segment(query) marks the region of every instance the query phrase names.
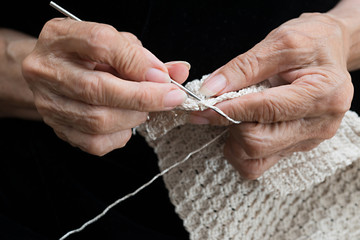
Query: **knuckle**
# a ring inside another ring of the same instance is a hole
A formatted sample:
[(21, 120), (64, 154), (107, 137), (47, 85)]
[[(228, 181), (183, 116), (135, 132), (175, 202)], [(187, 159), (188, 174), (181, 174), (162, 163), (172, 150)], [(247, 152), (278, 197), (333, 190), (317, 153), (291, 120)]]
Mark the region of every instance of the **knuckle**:
[(250, 124), (253, 126), (247, 127), (247, 128), (243, 130), (242, 141), (242, 145), (243, 149), (248, 157), (248, 158), (255, 159), (259, 158), (263, 156), (264, 156), (266, 150), (265, 145), (265, 140), (261, 137), (261, 133), (260, 124)]
[(45, 23), (41, 31), (38, 39), (38, 43), (48, 46), (51, 46), (52, 44), (57, 42), (58, 38), (58, 36), (62, 36), (62, 37), (66, 36), (69, 32), (69, 30), (73, 27), (72, 23), (69, 23), (69, 19), (59, 18), (53, 18)]
[(284, 110), (284, 108), (279, 105), (278, 101), (275, 101), (276, 98), (272, 98), (265, 94), (261, 92), (260, 93), (260, 99), (262, 99), (262, 105), (261, 103), (262, 108), (259, 108), (258, 115), (259, 116), (255, 116), (258, 122), (263, 123), (272, 122), (276, 122), (280, 121), (282, 117), (286, 116), (287, 114)]
[(90, 132), (90, 133), (95, 134), (99, 134), (108, 132), (109, 126), (111, 126), (111, 121), (109, 115), (106, 111), (95, 107), (95, 108), (92, 109), (88, 115), (87, 120), (87, 125)]
[(147, 91), (143, 90), (138, 93), (138, 95), (136, 103), (136, 109), (138, 109), (140, 111), (145, 111), (147, 108), (149, 102), (154, 102), (153, 96), (151, 95), (149, 91)]
[(119, 141), (120, 145), (119, 143), (119, 148), (121, 148), (125, 147), (129, 140), (131, 139), (132, 135), (132, 131), (130, 130), (125, 130), (127, 131), (123, 131), (123, 133), (121, 141)]
[(255, 179), (261, 176), (265, 170), (264, 166), (263, 165), (264, 160), (261, 158), (258, 159), (249, 157), (245, 150), (237, 144), (234, 144), (234, 143), (230, 138), (224, 148), (224, 154), (225, 158), (229, 160), (229, 161), (240, 174), (243, 177), (247, 179)]
[(36, 57), (36, 54), (32, 53), (31, 52), (22, 62), (22, 73), (24, 77), (27, 82), (33, 82), (37, 77), (42, 68), (38, 57)]
[(88, 51), (92, 52), (95, 55), (100, 57), (104, 59), (107, 59), (110, 54), (111, 56), (111, 41), (116, 38), (117, 30), (113, 27), (109, 25), (96, 23), (89, 26), (89, 33), (86, 39), (85, 40), (88, 47)]
[(121, 35), (124, 37), (130, 42), (134, 44), (136, 44), (142, 46), (142, 44), (140, 40), (133, 34), (129, 32), (121, 32)]
[(253, 77), (257, 75), (259, 71), (259, 64), (258, 53), (256, 54), (251, 51), (246, 52), (248, 53), (242, 54), (240, 55), (229, 62), (228, 66), (230, 71), (231, 71), (236, 74), (241, 74), (245, 81), (249, 81), (254, 78)]
[(258, 140), (252, 139), (250, 140), (248, 139), (244, 141), (244, 150), (248, 157), (253, 159), (262, 156), (262, 154), (263, 150), (261, 145)]
[(109, 152), (108, 148), (109, 147), (105, 145), (105, 141), (102, 140), (100, 136), (96, 135), (91, 135), (86, 139), (86, 143), (83, 143), (85, 144), (79, 146), (82, 150), (96, 156), (102, 156)]
[(294, 30), (292, 26), (288, 24), (285, 24), (274, 30), (274, 35), (276, 35), (275, 39), (277, 43), (281, 45), (281, 48), (295, 49), (303, 47), (301, 46), (307, 42), (308, 41), (304, 41), (304, 37), (307, 37), (303, 34), (300, 34), (298, 31)]
[(342, 90), (340, 91), (336, 88), (337, 93), (332, 95), (330, 99), (330, 102), (328, 106), (331, 113), (335, 115), (336, 115), (340, 114), (341, 115), (345, 114), (350, 108), (353, 97), (354, 91), (354, 87), (351, 81), (351, 78), (349, 73), (347, 73), (347, 75), (343, 82)]
[(61, 28), (59, 28), (59, 22), (62, 21), (58, 18), (53, 18), (45, 23), (39, 36), (39, 40), (52, 38), (54, 34), (59, 34), (61, 30)]
[(323, 140), (329, 139), (335, 136), (335, 134), (336, 134), (341, 122), (341, 118), (336, 121), (333, 121), (333, 122), (329, 124), (330, 123), (323, 124), (323, 126), (319, 128), (323, 131), (321, 131), (321, 135), (322, 135), (320, 139)]
[(322, 141), (320, 140), (313, 140), (309, 141), (305, 142), (307, 143), (302, 144), (296, 149), (295, 150), (296, 152), (300, 151), (298, 152), (306, 152), (310, 151), (319, 145)]
[(78, 82), (79, 86), (72, 89), (75, 89), (75, 94), (79, 96), (84, 101), (88, 103), (92, 103), (96, 105), (100, 105), (106, 102), (105, 99), (108, 95), (104, 93), (105, 90), (103, 86), (103, 76), (101, 76), (107, 73), (93, 72), (90, 74), (82, 75), (82, 74), (78, 77), (79, 81)]
[(110, 40), (108, 39), (113, 39), (116, 34), (118, 33), (116, 29), (113, 27), (109, 25), (104, 24), (100, 24), (96, 23), (97, 24), (92, 24), (89, 31), (90, 34), (89, 35), (88, 41), (89, 45), (95, 48), (97, 48), (99, 46), (104, 46), (104, 43), (106, 43)]
[(83, 150), (91, 154), (98, 156), (102, 156), (108, 153), (117, 148), (121, 148), (126, 146), (127, 143), (130, 139), (132, 135), (132, 131), (130, 129), (128, 130), (122, 131), (119, 137), (117, 134), (115, 141), (113, 138), (114, 136), (95, 135), (88, 135), (90, 136), (86, 139), (86, 143), (83, 144), (79, 147)]
[(313, 139), (314, 142), (319, 141), (323, 141), (331, 138), (336, 134), (339, 127), (341, 123), (343, 115), (341, 116), (334, 116), (332, 117), (326, 116), (322, 118), (314, 119), (314, 122), (311, 121), (308, 123), (313, 125), (309, 129), (310, 132), (307, 135), (307, 139)]
[(227, 143), (225, 144), (223, 154), (224, 152), (224, 157), (234, 164), (234, 166), (239, 165), (239, 161), (243, 160), (245, 156), (244, 153), (244, 152), (237, 142), (231, 139), (228, 139)]
[(254, 180), (258, 178), (263, 175), (264, 171), (263, 167), (262, 167), (264, 159), (252, 159), (246, 161), (246, 165), (244, 164), (242, 169), (239, 172), (241, 176), (245, 178), (250, 180)]
[(116, 55), (117, 59), (116, 60), (118, 67), (121, 71), (121, 75), (128, 77), (136, 76), (137, 75), (141, 72), (141, 68), (146, 65), (144, 61), (145, 61), (145, 58), (139, 56), (143, 56), (143, 50), (141, 46), (134, 44), (125, 44), (123, 48), (122, 49), (122, 54)]
[[(150, 104), (153, 106), (158, 106), (158, 101), (156, 95), (152, 93), (149, 88), (144, 87), (139, 87), (137, 91), (135, 92), (135, 96), (129, 100), (132, 102), (130, 104), (135, 110), (145, 112), (148, 110)], [(142, 86), (142, 83), (138, 83), (141, 85), (139, 86)]]

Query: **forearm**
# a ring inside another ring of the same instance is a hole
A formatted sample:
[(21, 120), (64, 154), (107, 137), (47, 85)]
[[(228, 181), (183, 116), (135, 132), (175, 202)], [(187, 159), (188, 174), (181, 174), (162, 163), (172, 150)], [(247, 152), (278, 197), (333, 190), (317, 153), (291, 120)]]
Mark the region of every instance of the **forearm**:
[(34, 104), (32, 91), (29, 88), (22, 74), (21, 64), (24, 58), (31, 52), (35, 45), (36, 39), (27, 35), (8, 29), (0, 29), (0, 117), (10, 117), (30, 119), (41, 119), (39, 114), (38, 114)]
[(360, 69), (360, 0), (341, 0), (337, 6), (328, 12), (330, 14), (340, 20), (344, 25), (346, 30), (349, 37), (349, 51), (347, 65), (349, 71), (353, 70)]

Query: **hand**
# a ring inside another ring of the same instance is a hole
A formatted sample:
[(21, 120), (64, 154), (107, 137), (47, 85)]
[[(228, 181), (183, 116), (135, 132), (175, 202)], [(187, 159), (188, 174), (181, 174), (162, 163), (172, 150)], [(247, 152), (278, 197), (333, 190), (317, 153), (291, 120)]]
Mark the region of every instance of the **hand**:
[(154, 111), (169, 110), (182, 103), (186, 98), (186, 94), (173, 84), (169, 83), (169, 75), (175, 80), (181, 82), (185, 81), (188, 75), (188, 63), (175, 62), (165, 65), (141, 45), (140, 41), (131, 33), (119, 32), (109, 25), (86, 22), (79, 22), (68, 19), (55, 19), (48, 22), (44, 27), (40, 35), (34, 50), (23, 62), (23, 73), (34, 95), (35, 104), (44, 121), (53, 128), (56, 134), (61, 138), (89, 153), (97, 155), (103, 155), (114, 149), (123, 147), (131, 136), (131, 129), (147, 120), (147, 111)]
[[(260, 82), (269, 78), (273, 87), (262, 92), (246, 95), (242, 97), (220, 103), (217, 106), (232, 118), (244, 122), (240, 124), (230, 126), (230, 135), (226, 143), (224, 151), (225, 156), (229, 161), (245, 178), (254, 179), (260, 176), (281, 158), (293, 152), (310, 150), (326, 139), (331, 138), (336, 132), (345, 113), (350, 107), (353, 95), (353, 87), (347, 67), (347, 62), (349, 55), (349, 34), (343, 24), (332, 16), (325, 14), (304, 14), (298, 18), (287, 22), (273, 31), (261, 42), (247, 52), (237, 57), (213, 73), (203, 84), (201, 91), (208, 96), (219, 95), (223, 93), (240, 89)], [(225, 119), (210, 110), (196, 113), (192, 116), (192, 123), (228, 124)]]

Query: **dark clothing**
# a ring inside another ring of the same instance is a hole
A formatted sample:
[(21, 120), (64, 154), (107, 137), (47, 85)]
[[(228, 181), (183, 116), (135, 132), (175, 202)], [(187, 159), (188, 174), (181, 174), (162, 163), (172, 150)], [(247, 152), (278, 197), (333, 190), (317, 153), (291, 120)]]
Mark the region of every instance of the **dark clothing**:
[[(99, 213), (110, 203), (135, 189), (147, 181), (158, 172), (156, 156), (140, 136), (134, 136), (124, 149), (116, 150), (102, 157), (96, 157), (85, 153), (58, 139), (50, 127), (41, 122), (37, 122), (11, 119), (0, 119), (1, 136), (0, 141), (1, 156), (0, 165), (0, 239), (56, 239), (68, 231), (76, 228)], [(192, 67), (189, 79), (199, 78), (221, 66), (237, 55), (246, 51), (266, 36), (270, 31), (289, 19), (297, 17), (304, 12), (325, 12), (334, 6), (337, 1), (323, 1), (319, 0), (303, 1), (294, 0), (262, 1), (154, 1), (147, 0), (117, 1), (64, 1), (56, 2), (83, 20), (101, 22), (111, 24), (119, 30), (132, 32), (142, 41), (143, 45), (164, 62), (172, 60), (185, 60), (191, 63)], [(107, 216), (80, 233), (73, 235), (70, 239), (187, 239), (188, 235), (169, 200), (162, 180), (157, 180), (154, 184), (136, 196), (127, 200), (109, 212)], [(28, 33), (35, 36), (39, 34), (44, 23), (54, 17), (63, 17), (60, 13), (48, 6), (49, 1), (31, 1), (13, 1), (2, 7), (4, 15), (0, 16), (0, 25)], [(355, 88), (355, 99), (359, 99), (359, 80), (354, 80)], [(359, 111), (359, 100), (354, 100), (352, 109)], [(360, 78), (359, 72), (353, 74), (353, 78)]]

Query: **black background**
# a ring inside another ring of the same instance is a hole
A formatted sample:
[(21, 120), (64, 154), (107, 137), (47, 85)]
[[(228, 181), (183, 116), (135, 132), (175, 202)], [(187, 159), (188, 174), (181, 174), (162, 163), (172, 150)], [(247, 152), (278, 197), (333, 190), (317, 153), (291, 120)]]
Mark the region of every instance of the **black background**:
[[(140, 186), (158, 172), (156, 157), (140, 136), (134, 136), (125, 148), (114, 151), (100, 158), (85, 153), (58, 139), (50, 128), (43, 123), (13, 119), (0, 119), (0, 137), (1, 158), (0, 163), (0, 239), (56, 239), (66, 232), (80, 225), (100, 212), (110, 203)], [(237, 55), (246, 51), (266, 36), (270, 31), (289, 19), (299, 16), (302, 12), (324, 12), (334, 6), (336, 1), (298, 1), (292, 0), (274, 1), (146, 1), (55, 1), (59, 4), (84, 20), (113, 24), (119, 31), (128, 31), (134, 33), (146, 47), (164, 62), (174, 60), (186, 60), (192, 64), (189, 80), (200, 77), (218, 68)], [(138, 195), (126, 201), (115, 208), (103, 219), (81, 233), (68, 239), (187, 239), (188, 236), (168, 199), (162, 180), (159, 180)], [(54, 17), (63, 16), (49, 6), (49, 1), (37, 1), (12, 1), (3, 4), (0, 25), (22, 31), (37, 37), (45, 22)], [(360, 74), (352, 73), (355, 93), (352, 109), (359, 111), (359, 88)]]

